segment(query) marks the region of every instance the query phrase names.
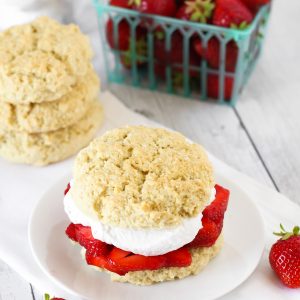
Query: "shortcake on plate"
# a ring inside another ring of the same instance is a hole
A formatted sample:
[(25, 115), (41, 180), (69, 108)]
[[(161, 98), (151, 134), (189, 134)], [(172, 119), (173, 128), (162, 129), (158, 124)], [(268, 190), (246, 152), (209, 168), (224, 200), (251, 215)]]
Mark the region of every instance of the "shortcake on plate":
[(88, 264), (111, 274), (112, 280), (140, 285), (145, 285), (182, 278), (199, 273), (221, 250), (223, 243), (222, 235), (223, 221), (229, 198), (229, 191), (215, 183), (212, 166), (204, 150), (200, 145), (191, 142), (181, 134), (163, 129), (138, 126), (132, 126), (111, 130), (95, 140), (77, 155), (74, 167), (73, 178), (65, 191), (64, 206), (71, 223), (66, 230), (67, 236), (82, 247), (85, 260)]

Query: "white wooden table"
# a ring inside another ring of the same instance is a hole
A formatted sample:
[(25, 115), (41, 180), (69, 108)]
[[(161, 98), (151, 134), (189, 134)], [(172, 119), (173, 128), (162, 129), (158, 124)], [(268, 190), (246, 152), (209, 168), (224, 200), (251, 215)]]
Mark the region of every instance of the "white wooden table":
[[(202, 144), (212, 153), (237, 169), (253, 177), (257, 180), (279, 191), (287, 196), (292, 200), (300, 204), (299, 192), (300, 174), (300, 36), (299, 32), (300, 24), (300, 0), (275, 0), (272, 16), (264, 52), (258, 65), (239, 101), (236, 108), (215, 105), (197, 102), (157, 93), (147, 92), (125, 87), (114, 86), (110, 89), (130, 108), (145, 115), (150, 118), (181, 132), (190, 138)], [(4, 263), (0, 261), (0, 300), (23, 299), (42, 299), (42, 294), (34, 290), (31, 285), (21, 278)], [(271, 205), (273, 199), (267, 199)]]

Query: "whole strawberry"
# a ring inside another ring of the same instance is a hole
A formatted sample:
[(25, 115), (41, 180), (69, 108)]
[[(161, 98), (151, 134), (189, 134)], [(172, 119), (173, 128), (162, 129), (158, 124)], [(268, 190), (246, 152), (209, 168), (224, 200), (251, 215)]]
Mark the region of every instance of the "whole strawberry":
[(129, 0), (110, 0), (109, 3), (111, 5), (127, 9), (131, 9), (133, 7), (130, 4)]
[(300, 230), (299, 226), (295, 226), (292, 232), (287, 232), (280, 223), (281, 232), (273, 234), (281, 237), (272, 247), (270, 251), (269, 257), (269, 261), (272, 268), (283, 283), (285, 285), (290, 288), (300, 288), (300, 236), (299, 234)]
[(216, 7), (214, 11), (213, 20), (213, 24), (217, 26), (225, 27), (229, 27), (239, 29), (244, 29), (252, 22), (253, 18), (253, 14), (245, 5), (241, 0), (216, 0)]
[(51, 298), (49, 294), (45, 294), (44, 297), (45, 300), (66, 300), (63, 298), (59, 298), (55, 297)]
[(176, 16), (176, 18), (188, 21), (190, 21), (202, 23), (207, 23), (208, 21), (211, 17), (215, 6), (212, 0), (189, 0), (191, 1), (186, 1), (181, 5), (177, 11)]
[(151, 0), (129, 0), (129, 5), (130, 5), (135, 9), (142, 13), (152, 14), (170, 17), (173, 17), (175, 14), (177, 9), (176, 2), (175, 0), (161, 0), (157, 1)]
[[(221, 48), (220, 41), (216, 38), (211, 38), (209, 41), (206, 49), (203, 48), (201, 39), (199, 37), (195, 37), (193, 41), (193, 46), (197, 54), (201, 57), (205, 59), (210, 67), (217, 69), (219, 69), (221, 60), (220, 59), (220, 54)], [(227, 45), (226, 48), (225, 67), (226, 71), (230, 72), (234, 72), (235, 70), (238, 57), (238, 47), (234, 41), (230, 41)]]
[(252, 12), (256, 13), (258, 9), (262, 6), (267, 4), (271, 2), (271, 0), (242, 0), (242, 1)]
[(122, 51), (122, 54), (120, 54), (120, 58), (121, 62), (126, 68), (130, 68), (132, 63), (133, 52), (135, 51), (137, 56), (137, 66), (141, 66), (145, 64), (145, 58), (147, 54), (146, 29), (141, 27), (142, 26), (137, 26), (136, 30), (136, 34), (135, 47), (133, 47), (134, 43), (133, 44), (133, 39), (131, 35), (131, 29), (129, 23), (124, 19), (120, 21), (116, 27), (116, 33), (117, 39), (115, 42), (115, 27), (112, 19), (110, 17), (106, 24), (106, 35), (108, 43), (112, 49)]

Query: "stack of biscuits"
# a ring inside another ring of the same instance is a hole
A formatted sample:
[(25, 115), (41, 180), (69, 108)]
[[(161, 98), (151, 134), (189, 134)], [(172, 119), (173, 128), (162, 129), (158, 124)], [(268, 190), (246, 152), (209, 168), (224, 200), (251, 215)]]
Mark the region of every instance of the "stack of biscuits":
[(62, 25), (55, 21), (46, 17), (41, 17), (29, 24), (13, 27), (0, 34), (0, 156), (14, 162), (38, 165), (45, 165), (62, 160), (72, 155), (88, 144), (95, 134), (102, 121), (102, 108), (97, 98), (99, 91), (99, 80), (91, 64), (92, 51), (87, 37), (82, 34), (76, 25)]

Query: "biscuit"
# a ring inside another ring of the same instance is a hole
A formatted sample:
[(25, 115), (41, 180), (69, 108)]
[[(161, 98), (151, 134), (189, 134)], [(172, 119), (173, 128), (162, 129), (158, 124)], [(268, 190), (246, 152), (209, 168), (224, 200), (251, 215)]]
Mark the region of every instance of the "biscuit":
[(91, 102), (91, 104), (89, 109), (83, 118), (75, 124), (64, 129), (45, 133), (31, 133), (0, 130), (0, 156), (14, 162), (37, 165), (41, 166), (44, 165), (62, 160), (74, 154), (82, 148), (87, 145), (96, 133), (103, 119), (103, 112), (101, 104), (97, 101)]
[(3, 129), (13, 131), (25, 131), (29, 133), (35, 133), (52, 131), (68, 127), (76, 122), (83, 117), (89, 108), (90, 104), (97, 96), (99, 89), (99, 80), (95, 72), (91, 69), (74, 87), (71, 92), (70, 92), (57, 101), (39, 103), (23, 104), (17, 104), (17, 105), (4, 102), (0, 102), (0, 127)]
[(194, 248), (190, 250), (192, 255), (192, 262), (190, 266), (186, 267), (176, 267), (164, 268), (157, 270), (151, 270), (141, 271), (129, 272), (123, 276), (117, 274), (98, 267), (93, 268), (100, 271), (105, 271), (111, 275), (111, 280), (125, 283), (126, 282), (137, 285), (149, 285), (166, 281), (181, 279), (191, 275), (196, 275), (200, 272), (207, 266), (210, 261), (218, 255), (222, 248), (224, 243), (222, 234), (218, 239), (213, 246), (209, 247)]
[(37, 103), (47, 101), (54, 101), (71, 91), (72, 86), (77, 82), (78, 77), (84, 76), (87, 72), (89, 67), (88, 63), (92, 56), (92, 51), (87, 37), (82, 34), (76, 25), (63, 25), (47, 17), (40, 17), (31, 23), (12, 27), (4, 32), (0, 33), (0, 100), (12, 103)]
[(164, 228), (179, 225), (183, 219), (196, 216), (202, 211), (210, 196), (214, 183), (212, 167), (204, 150), (200, 145), (188, 142), (185, 137), (180, 134), (162, 129), (139, 126), (133, 126), (112, 130), (95, 140), (85, 149), (80, 152), (75, 161), (74, 170), (74, 184), (71, 190), (72, 197), (82, 211), (93, 218), (110, 225), (131, 228)]

